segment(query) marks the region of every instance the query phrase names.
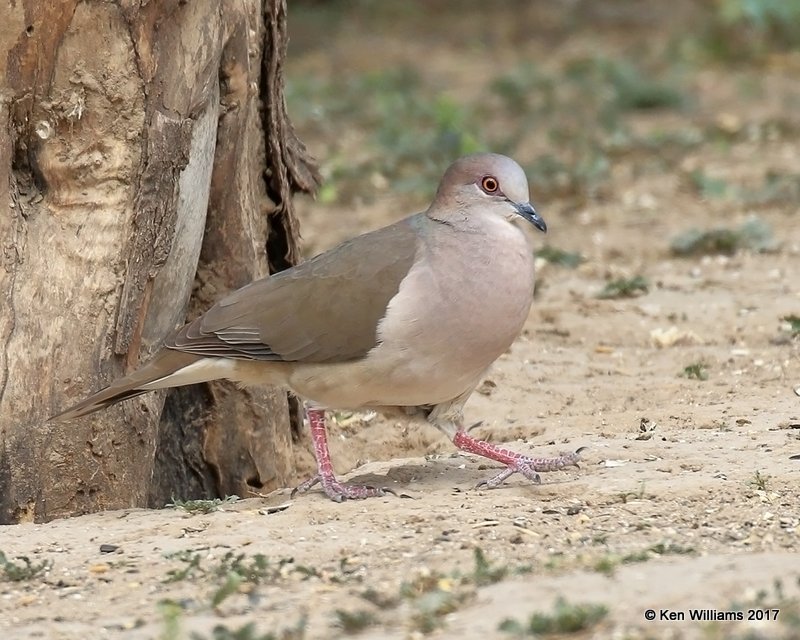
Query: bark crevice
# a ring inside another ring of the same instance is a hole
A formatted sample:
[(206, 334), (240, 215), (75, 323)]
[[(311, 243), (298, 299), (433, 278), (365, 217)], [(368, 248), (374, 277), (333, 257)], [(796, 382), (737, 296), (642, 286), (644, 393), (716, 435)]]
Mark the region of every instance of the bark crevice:
[(259, 87), (262, 109), (262, 125), (267, 143), (267, 170), (263, 173), (267, 193), (275, 204), (275, 209), (270, 215), (270, 227), (266, 248), (270, 261), (271, 272), (279, 271), (296, 264), (300, 260), (299, 245), (300, 237), (291, 195), (296, 192), (315, 193), (321, 181), (321, 177), (312, 158), (298, 137), (288, 118), (284, 94), (283, 68), (288, 40), (286, 6), (284, 2), (267, 2), (266, 9), (261, 81)]

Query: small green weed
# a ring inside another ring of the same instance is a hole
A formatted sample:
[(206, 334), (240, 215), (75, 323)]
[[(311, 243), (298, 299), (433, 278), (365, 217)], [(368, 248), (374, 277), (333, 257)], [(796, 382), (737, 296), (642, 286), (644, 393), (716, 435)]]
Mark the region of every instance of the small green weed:
[(704, 50), (720, 60), (737, 61), (759, 61), (765, 59), (769, 53), (779, 51), (788, 51), (800, 46), (800, 2), (796, 0), (719, 0), (716, 4), (717, 10), (703, 30), (701, 40)]
[(237, 502), (240, 498), (234, 495), (222, 499), (218, 498), (212, 499), (184, 500), (173, 498), (171, 503), (165, 506), (181, 509), (189, 513), (194, 514), (198, 513), (203, 514), (207, 514), (216, 511), (220, 506)]
[(175, 559), (184, 563), (183, 567), (179, 569), (170, 569), (167, 573), (167, 577), (162, 581), (166, 583), (178, 582), (205, 572), (200, 566), (202, 558), (200, 553), (193, 553), (189, 551), (181, 551), (165, 556), (169, 559)]
[(756, 470), (752, 479), (749, 484), (756, 489), (762, 491), (768, 491), (768, 483), (770, 476), (760, 473), (760, 471)]
[(364, 610), (352, 611), (346, 611), (338, 608), (335, 612), (337, 626), (341, 628), (345, 633), (352, 634), (359, 633), (368, 627), (373, 625), (377, 622), (377, 618), (373, 613)]
[(692, 547), (683, 546), (675, 543), (670, 543), (660, 542), (651, 546), (648, 550), (657, 555), (692, 555), (696, 554), (696, 550)]
[(708, 365), (701, 362), (686, 365), (680, 375), (689, 379), (694, 379), (704, 381), (708, 379)]
[(277, 563), (272, 563), (261, 553), (249, 557), (245, 554), (238, 554), (229, 551), (215, 563), (208, 566), (201, 566), (202, 557), (200, 553), (188, 551), (182, 551), (166, 556), (171, 559), (176, 559), (185, 564), (183, 567), (169, 570), (164, 582), (168, 583), (197, 578), (202, 576), (212, 578), (216, 584), (210, 596), (211, 606), (216, 608), (232, 595), (242, 591), (245, 585), (257, 585), (276, 582), (286, 574), (287, 566), (291, 565), (293, 570), (298, 570), (293, 565), (293, 559), (289, 558), (280, 559)]
[(371, 587), (361, 593), (360, 597), (381, 609), (389, 609), (394, 608), (400, 603), (400, 597), (397, 595), (392, 595), (380, 592)]
[(800, 174), (794, 173), (781, 173), (773, 171), (767, 171), (762, 184), (757, 188), (745, 190), (741, 193), (738, 199), (745, 205), (750, 206), (784, 205), (792, 208), (800, 199)]
[[(700, 168), (687, 174), (688, 181), (695, 192), (703, 198), (709, 200), (726, 198), (748, 207), (761, 207), (771, 205), (785, 205), (791, 208), (800, 198), (800, 176), (796, 173), (781, 173), (773, 171), (767, 171), (761, 184), (756, 186), (750, 186), (731, 184), (722, 178), (711, 176)], [(788, 137), (790, 133), (784, 134), (772, 134)]]
[(694, 555), (696, 552), (694, 548), (684, 546), (669, 542), (660, 542), (638, 551), (632, 552), (623, 556), (620, 561), (624, 564), (630, 564), (648, 561), (658, 556), (673, 555)]
[(649, 291), (649, 281), (640, 274), (631, 278), (621, 278), (613, 280), (607, 283), (604, 288), (596, 297), (603, 299), (630, 298), (645, 294)]
[(620, 562), (627, 564), (634, 564), (638, 563), (645, 562), (653, 558), (653, 555), (651, 554), (649, 549), (642, 549), (644, 550), (635, 551), (627, 554), (620, 558)]
[(171, 599), (165, 599), (158, 602), (157, 607), (163, 619), (164, 628), (158, 640), (178, 640), (181, 636), (180, 629), (180, 625), (183, 609), (180, 604)]
[(715, 254), (732, 255), (738, 251), (744, 249), (761, 252), (774, 250), (776, 246), (771, 228), (763, 220), (754, 217), (749, 219), (737, 229), (721, 228), (702, 231), (695, 229), (691, 229), (678, 235), (672, 242), (670, 249), (674, 255), (683, 257)]
[(603, 93), (610, 96), (607, 108), (623, 110), (647, 110), (663, 108), (678, 108), (684, 104), (684, 94), (674, 85), (666, 82), (624, 60), (617, 60), (600, 57), (575, 59), (565, 70), (566, 77), (576, 83), (600, 86), (611, 90)]
[(733, 255), (739, 249), (741, 242), (740, 235), (735, 230), (723, 228), (713, 229), (714, 230), (702, 231), (692, 229), (676, 237), (671, 246), (672, 253), (677, 256), (710, 255), (718, 254), (727, 255)]
[(466, 575), (465, 580), (477, 586), (483, 586), (496, 583), (504, 578), (508, 573), (508, 566), (493, 566), (488, 562), (482, 549), (477, 546), (474, 550), (474, 568), (471, 574)]
[(0, 577), (8, 581), (17, 582), (31, 580), (44, 574), (50, 570), (52, 566), (52, 560), (44, 560), (38, 563), (33, 562), (27, 556), (19, 556), (15, 558), (18, 562), (14, 562), (7, 557), (4, 552), (0, 551)]
[(431, 632), (443, 625), (445, 616), (458, 608), (473, 595), (475, 587), (496, 583), (509, 574), (508, 566), (497, 566), (490, 563), (481, 549), (476, 547), (474, 551), (474, 564), (472, 570), (465, 574), (455, 571), (449, 576), (438, 572), (422, 571), (413, 580), (405, 582), (401, 585), (400, 594), (402, 598), (411, 601), (414, 609), (411, 622), (414, 629), (426, 634)]
[(724, 180), (720, 178), (714, 178), (700, 169), (690, 172), (688, 176), (691, 184), (700, 196), (706, 199), (723, 198), (730, 192), (729, 184)]
[(249, 556), (243, 553), (239, 554), (232, 552), (227, 552), (220, 560), (214, 571), (218, 577), (226, 576), (232, 573), (237, 574), (244, 581), (254, 584), (270, 583), (275, 581), (284, 575), (286, 567), (293, 565), (293, 558), (282, 558), (273, 565), (264, 554), (256, 554)]
[(274, 565), (261, 553), (248, 558), (245, 554), (236, 554), (228, 551), (221, 559), (212, 572), (215, 577), (222, 581), (212, 595), (212, 607), (217, 607), (230, 596), (240, 591), (243, 584), (257, 585), (265, 583), (274, 583), (284, 575), (286, 566), (293, 564), (293, 560), (284, 558)]
[(422, 571), (413, 580), (402, 583), (400, 591), (401, 597), (412, 602), (414, 612), (411, 617), (411, 624), (414, 630), (427, 634), (442, 626), (444, 616), (456, 610), (468, 595), (464, 590), (458, 589), (458, 582), (437, 572)]
[(241, 575), (235, 572), (231, 571), (225, 577), (223, 581), (217, 589), (212, 593), (211, 600), (211, 604), (212, 608), (216, 608), (220, 605), (230, 596), (238, 592), (244, 581)]
[(645, 498), (645, 482), (641, 481), (638, 491), (625, 491), (618, 494), (619, 501), (623, 504), (627, 504), (629, 499), (634, 499), (641, 500)]
[(556, 78), (542, 71), (533, 64), (528, 62), (493, 80), (489, 86), (489, 91), (501, 99), (506, 110), (510, 113), (522, 116), (532, 113), (546, 113), (551, 111), (555, 104)]
[(203, 634), (194, 632), (189, 635), (191, 640), (304, 640), (308, 619), (307, 614), (303, 612), (294, 626), (286, 628), (278, 632), (259, 633), (254, 622), (248, 623), (236, 628), (232, 629), (225, 625), (216, 625), (212, 630), (210, 638)]
[(550, 555), (544, 564), (544, 568), (549, 571), (556, 572), (564, 570), (568, 566), (568, 562), (563, 553), (561, 552), (556, 552)]
[(569, 268), (575, 268), (586, 260), (579, 252), (569, 252), (549, 245), (545, 245), (537, 251), (536, 256), (541, 258), (552, 264)]
[(800, 335), (800, 316), (795, 314), (791, 314), (781, 319), (789, 324), (789, 329), (793, 336), (797, 336)]
[(462, 591), (451, 591), (447, 589), (437, 588), (420, 595), (414, 602), (415, 612), (411, 618), (412, 628), (425, 634), (430, 633), (444, 625), (444, 617), (458, 609), (467, 598), (468, 594)]
[(657, 557), (669, 555), (692, 555), (696, 553), (695, 549), (691, 547), (686, 547), (670, 542), (659, 542), (649, 547), (625, 554), (622, 557), (615, 554), (607, 554), (596, 560), (592, 568), (597, 572), (607, 575), (612, 575), (620, 564), (634, 564), (648, 561)]
[(616, 569), (619, 562), (618, 558), (609, 554), (604, 556), (603, 556), (596, 561), (593, 566), (594, 571), (606, 575), (612, 575)]
[(521, 636), (553, 635), (560, 634), (573, 634), (593, 628), (607, 616), (608, 610), (605, 606), (594, 604), (571, 604), (562, 598), (558, 598), (551, 613), (535, 612), (525, 624), (513, 619), (506, 619), (499, 625), (499, 630)]

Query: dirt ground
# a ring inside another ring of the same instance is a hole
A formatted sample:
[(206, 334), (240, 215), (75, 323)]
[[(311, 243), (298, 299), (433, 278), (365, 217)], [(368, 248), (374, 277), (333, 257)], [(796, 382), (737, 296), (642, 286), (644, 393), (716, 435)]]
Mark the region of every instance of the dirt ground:
[[(287, 490), (222, 504), (209, 514), (175, 509), (108, 512), (44, 524), (28, 524), (0, 529), (0, 550), (16, 564), (50, 562), (50, 570), (21, 581), (0, 580), (0, 627), (4, 638), (332, 638), (356, 635), (362, 638), (514, 638), (523, 633), (499, 630), (509, 617), (525, 627), (533, 613), (565, 615), (556, 626), (567, 638), (800, 638), (800, 483), (800, 369), (800, 341), (783, 318), (800, 314), (800, 223), (797, 186), (800, 173), (800, 56), (778, 52), (758, 64), (692, 60), (682, 85), (689, 106), (624, 113), (626, 125), (639, 134), (700, 132), (698, 141), (677, 148), (656, 145), (610, 154), (604, 179), (585, 188), (562, 188), (557, 180), (532, 194), (551, 231), (531, 241), (583, 255), (575, 269), (540, 260), (536, 300), (523, 334), (466, 406), (480, 436), (538, 456), (586, 446), (582, 468), (544, 475), (538, 487), (514, 476), (500, 490), (473, 490), (493, 466), (458, 452), (436, 430), (371, 416), (337, 415), (331, 430), (334, 463), (347, 479), (390, 487), (411, 496), (334, 504), (317, 492), (291, 499)], [(359, 2), (335, 20), (303, 10), (289, 23), (294, 36), (287, 76), (331, 76), (415, 64), (428, 86), (437, 85), (462, 101), (471, 101), (494, 70), (535, 59), (556, 76), (568, 61), (586, 54), (637, 58), (642, 46), (667, 56), (669, 37), (698, 25), (687, 3), (670, 3), (670, 16), (624, 13), (632, 3), (606, 3), (577, 23), (573, 8), (513, 12), (518, 3), (497, 4), (496, 15), (451, 13), (363, 17), (377, 5)], [(422, 208), (430, 192), (395, 194), (390, 176), (372, 176), (362, 186), (376, 196), (300, 203), (306, 246), (313, 252)], [(738, 228), (753, 216), (772, 230), (768, 252), (743, 248), (730, 255), (673, 256), (669, 243), (686, 229)], [(335, 137), (300, 119), (297, 126), (324, 166), (333, 153), (347, 157), (369, 154), (365, 130), (343, 128)], [(648, 279), (647, 292), (630, 298), (598, 299), (607, 281), (638, 275)], [(528, 164), (554, 148), (542, 126), (519, 141), (514, 154)], [(742, 621), (692, 621), (692, 609), (744, 613)], [(790, 190), (749, 199), (771, 174)], [(310, 469), (311, 457), (307, 450), (298, 454), (298, 480)], [(566, 614), (584, 620), (572, 634)]]

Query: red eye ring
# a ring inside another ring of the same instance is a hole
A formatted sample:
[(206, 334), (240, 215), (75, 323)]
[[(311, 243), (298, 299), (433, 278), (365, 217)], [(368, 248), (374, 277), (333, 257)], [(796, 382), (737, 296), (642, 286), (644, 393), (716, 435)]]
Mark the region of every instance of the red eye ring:
[(496, 178), (492, 176), (487, 176), (482, 179), (481, 183), (481, 187), (486, 193), (491, 194), (496, 193), (499, 189), (499, 184)]

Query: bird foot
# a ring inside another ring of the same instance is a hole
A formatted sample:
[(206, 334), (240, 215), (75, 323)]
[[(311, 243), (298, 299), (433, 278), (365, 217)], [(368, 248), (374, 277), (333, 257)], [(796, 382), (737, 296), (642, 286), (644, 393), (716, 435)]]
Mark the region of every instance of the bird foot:
[(397, 496), (397, 493), (391, 489), (384, 487), (377, 487), (366, 485), (352, 485), (338, 481), (334, 476), (324, 476), (317, 474), (295, 487), (291, 493), (291, 498), (300, 493), (305, 493), (317, 484), (321, 484), (323, 490), (328, 497), (335, 502), (342, 502), (346, 500), (363, 499), (388, 495), (393, 495)]
[(572, 466), (578, 467), (584, 446), (573, 452), (563, 452), (558, 456), (549, 458), (543, 457), (529, 457), (472, 437), (464, 431), (458, 431), (453, 440), (454, 444), (461, 450), (480, 455), (505, 464), (507, 468), (495, 475), (477, 484), (475, 488), (495, 488), (499, 486), (514, 473), (520, 473), (535, 484), (541, 484), (540, 472), (547, 472), (559, 470)]
[(385, 488), (362, 485), (352, 485), (338, 481), (335, 476), (328, 446), (324, 410), (317, 408), (307, 408), (306, 412), (309, 422), (317, 469), (317, 474), (303, 482), (292, 491), (291, 497), (306, 492), (316, 485), (321, 484), (323, 490), (330, 499), (336, 502), (342, 502), (346, 500), (363, 499), (388, 495), (398, 495), (395, 491)]

